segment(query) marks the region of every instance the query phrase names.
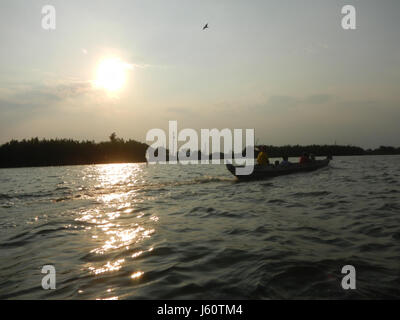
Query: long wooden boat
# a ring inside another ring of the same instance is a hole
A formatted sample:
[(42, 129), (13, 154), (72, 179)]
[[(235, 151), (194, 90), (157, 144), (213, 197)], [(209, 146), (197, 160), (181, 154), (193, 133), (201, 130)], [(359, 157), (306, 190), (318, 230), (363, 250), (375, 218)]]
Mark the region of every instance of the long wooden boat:
[(231, 164), (226, 164), (228, 170), (235, 176), (240, 180), (257, 180), (262, 179), (284, 175), (302, 172), (308, 172), (316, 170), (327, 166), (330, 162), (329, 158), (322, 160), (315, 160), (311, 162), (303, 164), (296, 163), (292, 163), (286, 166), (260, 165), (255, 165), (252, 173), (248, 175), (236, 175), (236, 168), (241, 166), (235, 166)]

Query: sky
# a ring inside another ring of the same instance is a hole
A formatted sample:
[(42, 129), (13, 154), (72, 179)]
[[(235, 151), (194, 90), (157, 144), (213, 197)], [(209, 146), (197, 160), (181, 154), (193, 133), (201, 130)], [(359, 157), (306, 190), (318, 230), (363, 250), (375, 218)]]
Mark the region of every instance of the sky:
[[(0, 143), (23, 138), (65, 138), (105, 141), (113, 131), (120, 137), (145, 142), (147, 132), (154, 128), (168, 129), (168, 120), (178, 120), (178, 129), (254, 128), (257, 142), (274, 145), (299, 144), (348, 144), (371, 148), (387, 145), (399, 146), (400, 126), (400, 0), (301, 0), (252, 0), (176, 0), (128, 1), (82, 0), (78, 1), (2, 0), (0, 6)], [(123, 64), (124, 83), (119, 89), (111, 92), (107, 86), (95, 86), (99, 79), (99, 68), (111, 59)], [(344, 30), (341, 23), (343, 6), (348, 4), (356, 8), (357, 30)], [(42, 29), (42, 6), (52, 4), (56, 11), (56, 30)], [(209, 29), (201, 30), (206, 22)]]

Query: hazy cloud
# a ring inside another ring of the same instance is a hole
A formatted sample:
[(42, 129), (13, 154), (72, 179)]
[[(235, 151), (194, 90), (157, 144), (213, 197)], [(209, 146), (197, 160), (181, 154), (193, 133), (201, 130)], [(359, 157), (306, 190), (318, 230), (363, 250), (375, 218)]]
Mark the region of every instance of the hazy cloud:
[(75, 98), (94, 91), (90, 81), (74, 81), (72, 82), (66, 82), (55, 85), (31, 85), (20, 87), (10, 88), (5, 96), (2, 97), (0, 106), (4, 106), (6, 104), (22, 105), (26, 104), (33, 105), (44, 105), (61, 101), (71, 98)]
[(328, 94), (317, 94), (313, 95), (309, 95), (305, 97), (299, 97), (287, 95), (274, 95), (270, 96), (266, 103), (261, 105), (256, 106), (256, 109), (263, 110), (263, 109), (271, 111), (275, 110), (276, 111), (280, 110), (281, 111), (286, 111), (299, 106), (300, 105), (315, 105), (327, 103), (333, 99), (333, 96)]
[(322, 104), (331, 101), (333, 98), (334, 97), (328, 94), (317, 94), (315, 95), (311, 95), (306, 97), (303, 101), (304, 103), (315, 104)]

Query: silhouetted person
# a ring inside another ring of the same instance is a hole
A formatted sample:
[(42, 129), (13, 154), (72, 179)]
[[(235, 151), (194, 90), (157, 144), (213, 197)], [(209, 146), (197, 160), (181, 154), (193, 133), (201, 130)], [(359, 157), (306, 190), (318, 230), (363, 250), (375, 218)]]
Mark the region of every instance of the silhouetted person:
[(269, 160), (266, 151), (266, 146), (262, 146), (261, 148), (260, 146), (260, 151), (257, 157), (257, 164), (260, 165), (267, 165), (269, 164)]
[(288, 157), (287, 156), (283, 156), (282, 159), (283, 159), (281, 163), (280, 164), (281, 168), (283, 166), (288, 166), (292, 164), (288, 161)]
[(311, 161), (309, 157), (308, 153), (303, 153), (303, 154), (300, 158), (299, 163), (301, 164), (305, 164), (310, 162)]

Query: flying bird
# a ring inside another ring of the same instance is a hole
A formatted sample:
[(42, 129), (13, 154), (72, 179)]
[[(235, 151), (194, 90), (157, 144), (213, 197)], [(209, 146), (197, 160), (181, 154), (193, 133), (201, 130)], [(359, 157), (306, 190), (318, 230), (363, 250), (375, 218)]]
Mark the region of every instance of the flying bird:
[(209, 28), (208, 25), (208, 23), (206, 23), (203, 28), (204, 31), (206, 29)]

